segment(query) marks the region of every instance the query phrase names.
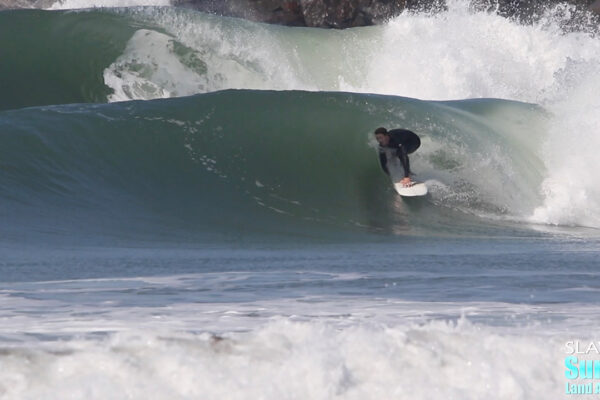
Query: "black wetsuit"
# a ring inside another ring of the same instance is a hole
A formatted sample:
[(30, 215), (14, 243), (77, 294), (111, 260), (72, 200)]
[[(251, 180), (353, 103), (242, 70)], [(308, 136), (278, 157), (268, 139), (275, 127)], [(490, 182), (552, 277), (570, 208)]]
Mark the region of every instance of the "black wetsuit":
[(382, 169), (389, 175), (389, 171), (387, 167), (387, 156), (385, 150), (386, 148), (397, 149), (396, 153), (400, 160), (404, 170), (404, 176), (408, 178), (411, 172), (408, 155), (417, 150), (421, 146), (420, 138), (412, 131), (404, 129), (394, 129), (388, 131), (390, 138), (388, 145), (384, 147), (382, 146), (379, 147), (379, 156)]

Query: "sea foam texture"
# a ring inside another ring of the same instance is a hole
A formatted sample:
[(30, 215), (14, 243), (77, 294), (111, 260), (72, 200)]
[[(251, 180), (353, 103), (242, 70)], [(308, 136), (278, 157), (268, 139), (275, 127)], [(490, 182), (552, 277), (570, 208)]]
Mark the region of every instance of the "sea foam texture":
[(421, 399), (444, 398), (479, 399), (532, 399), (559, 393), (562, 388), (560, 369), (555, 367), (560, 361), (560, 353), (552, 351), (551, 347), (561, 348), (554, 340), (535, 336), (504, 336), (461, 320), (456, 323), (432, 322), (423, 326), (377, 327), (358, 325), (342, 330), (317, 322), (308, 323), (279, 320), (247, 333), (231, 333), (226, 335), (126, 332), (115, 334), (101, 340), (75, 340), (49, 348), (7, 349), (3, 352), (3, 368), (0, 374), (0, 393), (5, 400), (30, 398), (57, 399), (73, 398), (114, 399), (142, 398), (147, 399), (245, 399), (252, 398), (275, 399), (387, 399), (402, 398)]

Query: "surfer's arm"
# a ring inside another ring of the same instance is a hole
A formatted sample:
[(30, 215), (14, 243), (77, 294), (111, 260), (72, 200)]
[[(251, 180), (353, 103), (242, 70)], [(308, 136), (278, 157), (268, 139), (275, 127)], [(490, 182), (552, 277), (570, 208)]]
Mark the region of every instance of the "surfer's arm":
[(379, 154), (380, 163), (382, 168), (385, 173), (389, 175), (389, 171), (387, 167), (387, 157), (385, 153), (380, 151)]
[(410, 165), (409, 161), (408, 154), (404, 146), (400, 146), (397, 151), (397, 154), (401, 162), (402, 166), (404, 170), (404, 176), (405, 178), (409, 178), (411, 172), (410, 171)]

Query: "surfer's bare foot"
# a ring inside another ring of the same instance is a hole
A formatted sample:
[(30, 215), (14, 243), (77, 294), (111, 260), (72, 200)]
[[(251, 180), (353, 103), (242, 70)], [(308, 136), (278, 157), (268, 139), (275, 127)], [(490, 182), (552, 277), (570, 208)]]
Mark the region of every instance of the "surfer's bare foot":
[(408, 177), (404, 177), (400, 182), (404, 187), (408, 187), (411, 186), (412, 182), (410, 178)]

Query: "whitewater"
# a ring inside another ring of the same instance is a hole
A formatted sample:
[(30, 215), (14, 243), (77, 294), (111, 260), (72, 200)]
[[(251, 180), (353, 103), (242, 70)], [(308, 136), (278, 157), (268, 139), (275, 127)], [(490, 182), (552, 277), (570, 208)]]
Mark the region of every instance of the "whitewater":
[[(64, 0), (45, 10), (0, 11), (0, 386), (0, 399), (482, 399), (590, 398), (567, 393), (569, 386), (598, 381), (568, 378), (565, 362), (574, 341), (584, 347), (597, 340), (599, 274), (600, 184), (597, 150), (600, 146), (600, 43), (594, 32), (567, 26), (575, 9), (565, 5), (547, 9), (537, 22), (526, 24), (471, 7), (467, 1), (451, 0), (446, 11), (431, 14), (406, 12), (382, 25), (338, 31), (266, 25), (172, 7), (166, 1)], [(379, 167), (372, 132), (378, 126), (411, 128), (421, 136), (423, 145), (410, 159), (418, 179), (428, 182), (431, 194), (415, 201), (399, 199)], [(580, 360), (600, 359), (590, 352), (576, 355)]]

